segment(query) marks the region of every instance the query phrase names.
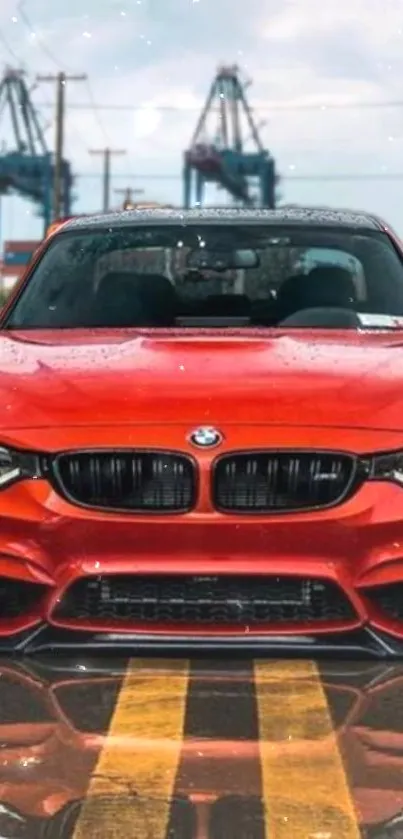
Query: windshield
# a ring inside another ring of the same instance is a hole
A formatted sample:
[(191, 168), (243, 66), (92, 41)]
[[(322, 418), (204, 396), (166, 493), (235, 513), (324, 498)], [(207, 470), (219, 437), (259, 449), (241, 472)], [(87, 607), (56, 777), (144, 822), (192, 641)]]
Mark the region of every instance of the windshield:
[(403, 265), (390, 240), (385, 234), (308, 228), (292, 229), (245, 225), (177, 226), (167, 224), (64, 232), (53, 240), (31, 275), (9, 316), (6, 326), (10, 328), (160, 328), (196, 326), (216, 327), (227, 325), (265, 327), (288, 326), (359, 326), (358, 315), (363, 325), (371, 325), (371, 316), (403, 316)]

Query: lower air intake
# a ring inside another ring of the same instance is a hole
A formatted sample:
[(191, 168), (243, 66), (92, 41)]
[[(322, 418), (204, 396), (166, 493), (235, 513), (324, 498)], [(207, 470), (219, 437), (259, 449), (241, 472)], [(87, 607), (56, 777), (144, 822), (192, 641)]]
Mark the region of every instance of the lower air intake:
[(393, 583), (388, 585), (378, 586), (365, 590), (365, 596), (381, 611), (389, 618), (399, 621), (403, 621), (403, 583)]
[(55, 609), (52, 617), (63, 622), (87, 622), (108, 627), (122, 623), (151, 626), (162, 625), (192, 625), (205, 626), (224, 625), (238, 627), (288, 623), (343, 622), (354, 619), (355, 613), (351, 604), (338, 587), (332, 582), (308, 578), (261, 576), (255, 578), (239, 576), (158, 576), (116, 575), (93, 578), (83, 578), (73, 583)]
[(4, 577), (0, 577), (0, 622), (20, 618), (33, 612), (39, 605), (46, 591), (46, 587), (39, 584), (31, 583), (24, 581), (11, 579)]

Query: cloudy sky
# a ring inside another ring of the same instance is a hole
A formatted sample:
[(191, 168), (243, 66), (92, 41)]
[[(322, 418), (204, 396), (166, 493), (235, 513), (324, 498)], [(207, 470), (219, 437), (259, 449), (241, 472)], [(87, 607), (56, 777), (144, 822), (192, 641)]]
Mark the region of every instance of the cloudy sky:
[[(143, 190), (146, 198), (178, 203), (182, 202), (181, 161), (219, 63), (239, 64), (245, 80), (252, 82), (246, 90), (259, 124), (262, 140), (275, 156), (282, 179), (282, 198), (285, 202), (349, 206), (374, 210), (386, 216), (403, 236), (403, 0), (62, 0), (0, 0), (0, 59), (3, 65), (26, 68), (29, 83), (34, 85), (37, 74), (52, 74), (60, 70), (75, 74), (88, 73), (89, 83), (70, 81), (67, 88), (66, 152), (76, 176), (76, 212), (94, 211), (101, 206), (101, 157), (91, 156), (88, 150), (109, 146), (127, 151), (113, 160), (113, 190), (130, 186)], [(15, 196), (1, 200), (0, 238), (39, 237), (42, 223), (35, 217), (35, 207)], [(54, 142), (54, 84), (39, 82), (33, 92), (50, 150)], [(0, 141), (3, 148), (13, 150), (13, 134), (6, 109), (0, 116)], [(208, 128), (213, 140), (216, 127), (213, 119)], [(122, 197), (113, 191), (112, 202), (117, 205)]]

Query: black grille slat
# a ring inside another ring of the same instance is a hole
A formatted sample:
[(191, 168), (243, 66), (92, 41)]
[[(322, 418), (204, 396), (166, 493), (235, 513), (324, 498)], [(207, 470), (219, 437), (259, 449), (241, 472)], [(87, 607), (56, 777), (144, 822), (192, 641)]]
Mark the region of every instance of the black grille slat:
[(213, 478), (213, 495), (214, 505), (223, 512), (257, 512), (276, 511), (280, 512), (324, 508), (341, 502), (352, 488), (356, 471), (356, 462), (353, 456), (345, 454), (306, 452), (272, 452), (233, 453), (223, 456), (215, 464)]
[(203, 577), (167, 575), (161, 576), (114, 575), (112, 576), (80, 579), (71, 586), (55, 609), (54, 615), (57, 619), (78, 621), (129, 622), (151, 625), (160, 623), (174, 625), (184, 624), (250, 626), (271, 623), (275, 624), (349, 620), (355, 616), (354, 609), (339, 588), (329, 581), (291, 577), (251, 577), (239, 576)]
[(195, 468), (192, 460), (184, 455), (160, 452), (103, 451), (105, 452), (79, 452), (63, 454), (56, 458), (53, 474), (58, 487), (66, 497), (76, 503), (90, 507), (117, 510), (161, 512), (186, 512), (192, 508), (195, 500), (196, 480)]

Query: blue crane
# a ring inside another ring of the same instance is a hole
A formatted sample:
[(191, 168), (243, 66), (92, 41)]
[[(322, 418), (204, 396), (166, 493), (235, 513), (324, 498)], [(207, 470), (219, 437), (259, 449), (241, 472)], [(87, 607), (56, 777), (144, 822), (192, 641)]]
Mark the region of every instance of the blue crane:
[[(52, 213), (52, 189), (54, 174), (54, 163), (52, 154), (48, 150), (42, 129), (25, 80), (23, 71), (7, 68), (0, 84), (0, 121), (8, 110), (11, 127), (14, 137), (14, 149), (9, 151), (4, 140), (0, 152), (0, 196), (15, 193), (34, 202), (38, 210), (38, 214), (43, 218), (45, 232), (51, 221)], [(71, 201), (73, 180), (69, 161), (62, 161), (62, 207), (64, 216), (71, 215)]]
[[(241, 81), (239, 68), (235, 66), (224, 66), (219, 68), (210, 90), (207, 100), (197, 125), (189, 148), (184, 155), (184, 205), (187, 209), (193, 206), (203, 206), (206, 183), (211, 182), (224, 189), (237, 205), (275, 208), (277, 178), (274, 160), (269, 151), (265, 149), (259, 137), (259, 133), (245, 95), (246, 85)], [(243, 125), (247, 128), (249, 137), (243, 136)], [(247, 143), (252, 144), (252, 150), (246, 151)], [(214, 116), (213, 131), (209, 128), (212, 122)]]

